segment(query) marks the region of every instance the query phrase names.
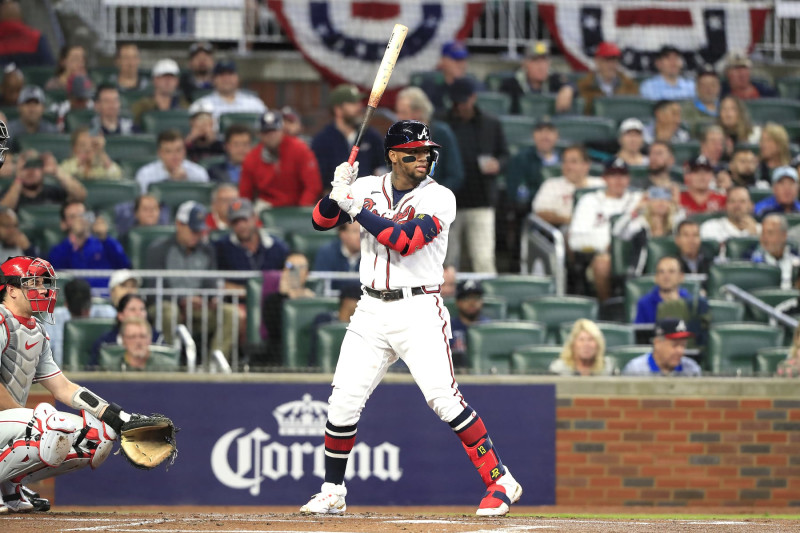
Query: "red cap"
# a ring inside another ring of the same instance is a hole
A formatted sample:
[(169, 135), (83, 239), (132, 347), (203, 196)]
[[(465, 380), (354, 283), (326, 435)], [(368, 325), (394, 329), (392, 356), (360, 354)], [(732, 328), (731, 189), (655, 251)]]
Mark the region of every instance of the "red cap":
[(595, 57), (604, 58), (618, 58), (621, 56), (621, 52), (619, 48), (613, 43), (609, 42), (601, 42), (597, 47), (595, 53)]

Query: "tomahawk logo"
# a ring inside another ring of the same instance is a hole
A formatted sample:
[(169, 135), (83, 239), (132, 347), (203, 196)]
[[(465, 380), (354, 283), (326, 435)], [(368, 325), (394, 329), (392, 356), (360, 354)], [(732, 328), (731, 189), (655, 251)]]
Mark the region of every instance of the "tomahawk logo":
[[(222, 484), (233, 489), (246, 490), (253, 496), (258, 496), (264, 483), (276, 482), (289, 475), (294, 480), (299, 480), (310, 474), (324, 480), (324, 445), (322, 441), (327, 415), (327, 403), (313, 400), (310, 394), (305, 394), (301, 400), (284, 403), (275, 408), (272, 413), (277, 423), (277, 436), (283, 438), (281, 442), (274, 441), (271, 434), (258, 427), (251, 430), (241, 427), (228, 431), (217, 440), (211, 452), (211, 466), (215, 476)], [(383, 481), (398, 481), (402, 476), (400, 465), (400, 448), (386, 441), (374, 447), (362, 442), (357, 444), (352, 451), (345, 476), (347, 480), (357, 477), (363, 480), (374, 477)], [(315, 442), (299, 441), (298, 437), (314, 437)]]

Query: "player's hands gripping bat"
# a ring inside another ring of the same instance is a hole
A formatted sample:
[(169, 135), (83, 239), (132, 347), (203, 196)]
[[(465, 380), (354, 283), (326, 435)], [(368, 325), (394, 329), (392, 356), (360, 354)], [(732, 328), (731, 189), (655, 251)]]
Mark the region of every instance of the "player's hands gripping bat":
[(120, 429), (120, 447), (123, 455), (134, 467), (149, 470), (168, 460), (172, 463), (177, 455), (176, 428), (172, 420), (165, 416), (158, 414), (148, 415), (133, 414), (128, 422), (123, 423)]

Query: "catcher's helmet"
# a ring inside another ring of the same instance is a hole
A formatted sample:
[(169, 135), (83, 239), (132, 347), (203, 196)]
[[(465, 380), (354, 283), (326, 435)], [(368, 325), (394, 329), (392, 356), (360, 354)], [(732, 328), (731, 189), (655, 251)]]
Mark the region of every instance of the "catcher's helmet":
[(390, 167), (392, 162), (389, 160), (388, 153), (390, 149), (409, 149), (424, 146), (432, 147), (432, 155), (431, 161), (435, 163), (438, 153), (434, 148), (439, 148), (440, 146), (431, 140), (429, 126), (422, 122), (413, 120), (403, 120), (392, 125), (387, 132), (384, 143), (385, 153), (385, 160)]
[(26, 297), (30, 301), (33, 312), (40, 314), (40, 318), (49, 323), (53, 324), (52, 313), (56, 304), (58, 290), (57, 285), (57, 277), (51, 264), (46, 260), (28, 256), (17, 256), (9, 259), (0, 265), (0, 290), (4, 289), (7, 285), (26, 290)]
[(10, 139), (10, 136), (6, 124), (0, 119), (0, 166), (1, 168), (5, 160), (6, 153), (9, 149), (7, 145)]

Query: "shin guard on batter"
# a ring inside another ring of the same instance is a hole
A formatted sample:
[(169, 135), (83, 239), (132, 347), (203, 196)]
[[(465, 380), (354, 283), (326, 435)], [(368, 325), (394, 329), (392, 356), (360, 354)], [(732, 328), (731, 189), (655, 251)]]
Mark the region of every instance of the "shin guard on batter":
[(459, 437), (470, 459), (487, 487), (492, 486), (505, 472), (505, 468), (496, 453), (482, 419), (468, 406), (460, 415), (450, 422), (450, 426)]
[(357, 425), (342, 427), (333, 425), (329, 420), (326, 424), (325, 439), (325, 482), (337, 485), (343, 484), (349, 455), (355, 444)]

